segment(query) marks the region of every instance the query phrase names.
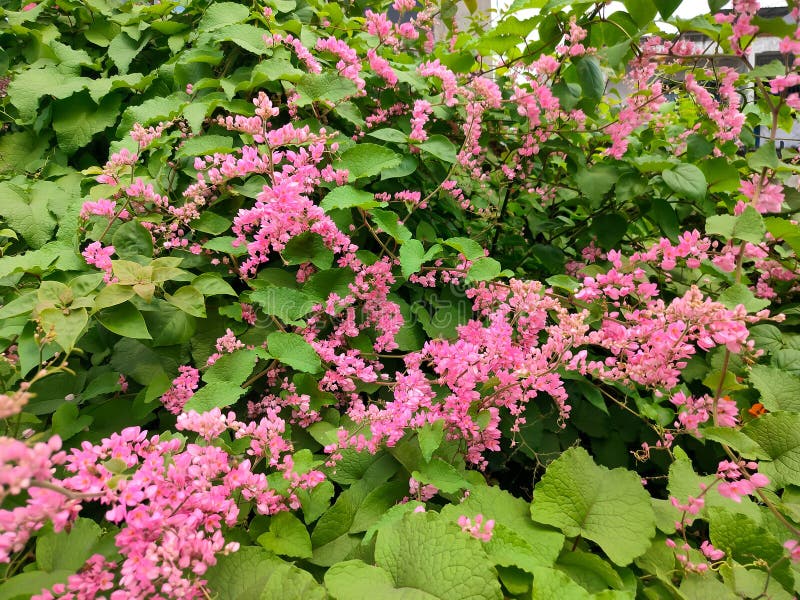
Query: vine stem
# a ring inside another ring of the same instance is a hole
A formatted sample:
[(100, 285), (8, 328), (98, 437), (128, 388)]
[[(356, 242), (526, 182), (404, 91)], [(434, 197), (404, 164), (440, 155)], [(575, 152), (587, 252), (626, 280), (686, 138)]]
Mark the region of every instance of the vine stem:
[(72, 500), (77, 500), (96, 499), (102, 495), (98, 493), (82, 493), (76, 492), (50, 482), (41, 480), (32, 480), (30, 483), (30, 487), (36, 487), (56, 492), (61, 494)]

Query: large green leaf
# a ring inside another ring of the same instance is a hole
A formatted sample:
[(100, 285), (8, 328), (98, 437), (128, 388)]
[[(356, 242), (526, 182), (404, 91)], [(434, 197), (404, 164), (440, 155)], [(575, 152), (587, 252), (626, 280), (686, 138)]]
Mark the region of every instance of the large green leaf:
[(707, 184), (705, 176), (699, 168), (693, 165), (683, 163), (671, 169), (667, 170), (662, 173), (662, 177), (667, 185), (680, 197), (697, 201), (701, 200), (705, 197), (707, 189)]
[(325, 573), (325, 584), (331, 596), (336, 600), (374, 600), (378, 598), (389, 600), (436, 600), (440, 597), (428, 593), (422, 590), (409, 587), (397, 587), (390, 573), (380, 567), (369, 565), (360, 560), (352, 560), (335, 564)]
[(208, 569), (204, 576), (208, 582), (207, 586), (216, 600), (325, 600), (326, 596), (324, 589), (318, 584), (310, 574), (258, 547), (246, 546), (231, 554), (219, 556), (217, 564)]
[(110, 331), (126, 338), (143, 339), (153, 339), (149, 331), (148, 331), (146, 323), (141, 313), (132, 303), (128, 302), (127, 300), (100, 311), (95, 316), (102, 325)]
[(765, 365), (754, 365), (751, 369), (749, 377), (751, 383), (761, 394), (760, 402), (770, 411), (786, 411), (800, 414), (800, 378), (788, 372)]
[(352, 81), (333, 72), (325, 72), (320, 74), (308, 73), (297, 82), (296, 89), (298, 96), (297, 101), (299, 106), (305, 106), (317, 101), (324, 101), (335, 103), (354, 95), (356, 91), (356, 86)]
[[(548, 567), (553, 565), (564, 543), (564, 534), (535, 522), (531, 519), (529, 503), (495, 486), (474, 486), (465, 500), (459, 504), (447, 504), (440, 513), (455, 522), (461, 514), (472, 519), (480, 513), (486, 519), (492, 519), (512, 535), (494, 537), (487, 548), (488, 554), (500, 564), (509, 565), (508, 556), (513, 558), (515, 554), (525, 559), (525, 566), (513, 563), (522, 568), (529, 568), (533, 566)], [(497, 558), (505, 559), (502, 563)]]
[(19, 233), (31, 248), (36, 249), (41, 248), (51, 237), (56, 225), (56, 221), (48, 211), (46, 198), (39, 194), (33, 195), (26, 192), (23, 188), (9, 182), (0, 182), (0, 215), (12, 229)]
[(54, 104), (53, 113), (53, 129), (55, 130), (60, 148), (68, 154), (72, 154), (90, 142), (94, 135), (115, 124), (118, 120), (122, 96), (115, 93), (104, 97), (98, 105), (93, 102), (86, 92)]
[(374, 194), (347, 185), (336, 188), (327, 194), (319, 204), (327, 212), (336, 209), (359, 208), (364, 210), (386, 205), (374, 199)]
[(285, 323), (293, 323), (305, 316), (310, 312), (313, 306), (319, 303), (319, 299), (296, 289), (270, 286), (252, 293), (250, 297), (252, 302), (256, 304), (268, 315), (274, 315)]
[(246, 392), (242, 388), (227, 382), (214, 382), (203, 387), (196, 392), (186, 403), (182, 409), (186, 412), (193, 410), (199, 413), (207, 412), (215, 408), (222, 408), (233, 404)]
[(297, 370), (312, 373), (318, 372), (322, 366), (319, 356), (310, 344), (301, 336), (295, 333), (273, 332), (267, 337), (268, 350), (272, 356), (281, 362)]
[(310, 558), (312, 554), (312, 547), (310, 537), (305, 525), (295, 516), (287, 512), (281, 512), (271, 516), (269, 530), (258, 537), (258, 543), (265, 548), (279, 555), (300, 558)]
[(210, 5), (206, 10), (197, 28), (201, 31), (213, 31), (222, 27), (244, 21), (249, 16), (249, 10), (246, 5), (232, 2), (217, 2)]
[(378, 565), (388, 571), (396, 587), (416, 588), (442, 600), (473, 599), (499, 600), (503, 597), (496, 573), (480, 542), (461, 531), (459, 527), (434, 513), (409, 513), (404, 518), (379, 530), (375, 551), (375, 560)]
[(742, 564), (751, 564), (755, 561), (757, 567), (767, 570), (788, 589), (792, 589), (793, 578), (789, 562), (785, 559), (782, 545), (771, 532), (756, 523), (745, 515), (718, 508), (710, 508), (710, 539), (715, 548), (725, 551), (728, 557)]
[(641, 485), (640, 477), (635, 473), (621, 468), (612, 470), (596, 465), (589, 454), (582, 448), (571, 448), (550, 464), (543, 478), (535, 488), (531, 512), (534, 521), (558, 527), (568, 537), (581, 536), (597, 543), (616, 564), (625, 565), (646, 551), (655, 532), (655, 518), (648, 494)]
[(385, 170), (400, 166), (401, 156), (386, 147), (370, 143), (361, 143), (346, 150), (334, 166), (340, 169), (347, 169), (351, 181), (380, 174)]
[(758, 469), (772, 479), (774, 484), (781, 486), (787, 484), (800, 485), (800, 414), (785, 412), (774, 412), (763, 416), (748, 423), (742, 430), (745, 434), (759, 444), (770, 457), (772, 461), (762, 461)]
[(39, 537), (36, 546), (36, 562), (40, 569), (50, 572), (60, 570), (76, 571), (80, 569), (91, 555), (102, 533), (100, 526), (90, 519), (84, 518), (79, 518), (71, 526), (69, 531), (51, 532)]
[(202, 378), (207, 384), (220, 383), (226, 383), (233, 387), (241, 385), (252, 372), (258, 356), (254, 350), (246, 349), (240, 349), (231, 353), (225, 354), (217, 359), (215, 363), (204, 373)]
[(42, 328), (45, 332), (54, 331), (55, 335), (55, 342), (67, 352), (69, 352), (74, 348), (77, 341), (81, 335), (88, 322), (88, 315), (85, 308), (72, 309), (66, 312), (62, 309), (58, 308), (48, 308), (40, 312), (40, 317)]

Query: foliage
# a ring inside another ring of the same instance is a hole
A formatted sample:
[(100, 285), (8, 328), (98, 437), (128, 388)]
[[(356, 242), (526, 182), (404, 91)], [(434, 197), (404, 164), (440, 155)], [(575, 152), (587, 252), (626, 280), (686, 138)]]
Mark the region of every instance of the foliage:
[[(390, 21), (387, 2), (309, 0), (141, 2), (48, 0), (23, 6), (12, 1), (0, 10), (0, 198), (0, 420), (0, 562), (6, 564), (0, 598), (554, 598), (792, 597), (800, 589), (799, 428), (797, 153), (775, 145), (799, 111), (797, 8), (788, 21), (758, 17), (754, 0), (735, 1), (735, 12), (682, 21), (672, 17), (677, 1), (637, 0), (608, 15), (603, 3), (517, 0), (493, 27), (474, 10), (467, 30), (455, 26), (456, 4), (394, 0)], [(787, 61), (750, 69), (747, 51), (758, 34), (778, 37)], [(680, 37), (699, 31), (718, 45), (703, 49)], [(664, 40), (653, 21), (671, 22), (682, 34)]]

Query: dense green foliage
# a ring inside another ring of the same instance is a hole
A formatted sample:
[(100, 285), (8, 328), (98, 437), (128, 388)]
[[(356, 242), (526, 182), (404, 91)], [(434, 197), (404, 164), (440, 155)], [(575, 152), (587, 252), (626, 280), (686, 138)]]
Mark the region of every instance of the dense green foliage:
[[(477, 13), (465, 31), (453, 29), (454, 3), (417, 6), (412, 35), (371, 31), (388, 2), (307, 0), (143, 2), (48, 0), (24, 7), (11, 0), (0, 12), (0, 321), (0, 466), (0, 557), (0, 600), (30, 597), (79, 575), (102, 598), (101, 573), (123, 597), (174, 598), (156, 571), (153, 590), (132, 587), (124, 575), (140, 545), (191, 545), (179, 524), (159, 525), (155, 539), (130, 517), (135, 506), (180, 508), (219, 487), (202, 525), (225, 538), (207, 555), (175, 567), (187, 583), (186, 597), (388, 599), (793, 597), (800, 587), (796, 542), (800, 537), (800, 344), (798, 310), (797, 152), (775, 146), (797, 119), (790, 59), (750, 69), (740, 19), (673, 19), (678, 0), (632, 0), (608, 16), (602, 2), (517, 0), (493, 28)], [(132, 426), (158, 436), (165, 495), (119, 500), (126, 484), (151, 475), (125, 453), (143, 441), (107, 441)], [(197, 448), (218, 449), (227, 465), (185, 499), (168, 471)], [(17, 489), (11, 467), (25, 462), (23, 449), (54, 438), (80, 462), (53, 458), (51, 480), (37, 472)], [(689, 47), (655, 40), (657, 18), (716, 41), (718, 48)], [(36, 504), (35, 488), (60, 495), (74, 514), (17, 517)], [(235, 412), (213, 437), (176, 414)], [(752, 18), (761, 34), (797, 41), (795, 20)], [(260, 497), (229, 480), (227, 468), (263, 477)], [(745, 64), (739, 75), (716, 65), (720, 56)], [(271, 432), (252, 429), (264, 416)]]

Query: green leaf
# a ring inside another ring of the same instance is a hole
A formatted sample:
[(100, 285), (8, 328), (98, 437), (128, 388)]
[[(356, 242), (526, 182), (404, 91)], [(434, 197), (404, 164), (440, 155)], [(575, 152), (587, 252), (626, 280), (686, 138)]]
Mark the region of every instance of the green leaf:
[(404, 225), (399, 222), (399, 216), (391, 210), (375, 209), (370, 214), (378, 227), (397, 241), (397, 242), (402, 243), (412, 238), (412, 234)]
[(304, 524), (295, 516), (287, 512), (279, 512), (271, 517), (269, 531), (261, 535), (257, 540), (260, 545), (276, 554), (298, 558), (310, 558), (312, 554), (312, 548), (310, 536)]
[(243, 22), (249, 15), (249, 9), (244, 5), (232, 2), (218, 2), (210, 5), (206, 10), (198, 26), (198, 31), (213, 31), (228, 25)]
[(348, 531), (350, 533), (358, 533), (366, 531), (381, 520), (383, 515), (405, 497), (408, 496), (409, 490), (407, 480), (394, 480), (379, 485), (374, 489), (370, 491), (359, 506), (353, 518), (353, 522)]
[(457, 158), (457, 149), (454, 143), (441, 134), (434, 134), (425, 141), (416, 145), (422, 150), (443, 161), (451, 164), (456, 162)]
[[(187, 139), (177, 152), (176, 156), (180, 158), (211, 155), (218, 153), (226, 153), (231, 151), (234, 147), (234, 141), (231, 137), (222, 135), (208, 134), (204, 134)], [(198, 221), (194, 221), (189, 225), (195, 228), (194, 225)], [(203, 219), (202, 214), (199, 220)], [(220, 233), (226, 229), (227, 227), (219, 232)]]
[(444, 423), (441, 419), (435, 422), (427, 424), (417, 430), (417, 434), (422, 455), (426, 462), (430, 461), (433, 454), (439, 447), (443, 439), (444, 427)]
[(440, 597), (428, 593), (422, 590), (409, 587), (397, 587), (390, 573), (379, 567), (369, 565), (360, 560), (350, 560), (333, 565), (325, 574), (325, 584), (332, 598), (336, 600), (375, 600), (379, 598), (387, 600), (436, 600)]
[(103, 309), (121, 304), (131, 299), (136, 294), (130, 285), (110, 284), (100, 290), (95, 298), (94, 303), (93, 310), (98, 311)]
[(82, 308), (70, 310), (66, 315), (62, 309), (54, 308), (48, 308), (40, 312), (40, 317), (42, 328), (45, 332), (49, 332), (51, 329), (55, 331), (55, 342), (64, 349), (67, 353), (71, 352), (82, 333), (88, 322), (88, 315), (86, 309)]
[(147, 328), (146, 323), (140, 311), (130, 302), (124, 301), (111, 307), (103, 309), (95, 315), (97, 319), (104, 327), (110, 331), (126, 338), (143, 339), (153, 339)]
[[(689, 496), (698, 497), (702, 485), (712, 488), (704, 495), (705, 507), (701, 512), (701, 516), (707, 516), (708, 508), (715, 507), (738, 511), (755, 519), (760, 519), (758, 507), (749, 498), (745, 498), (739, 503), (721, 495), (712, 484), (715, 479), (713, 475), (700, 477), (694, 470), (691, 461), (685, 458), (676, 460), (670, 465), (668, 490), (670, 494), (684, 502)], [(672, 506), (668, 505), (668, 512), (671, 516), (669, 520), (670, 525), (674, 527), (674, 521), (680, 518), (680, 513)]]
[(566, 275), (555, 275), (545, 280), (547, 284), (553, 287), (563, 289), (573, 293), (582, 286), (578, 281), (571, 277)]
[(686, 198), (690, 200), (699, 201), (706, 197), (707, 185), (706, 179), (703, 173), (698, 167), (684, 163), (670, 169), (662, 172), (662, 177), (664, 181), (679, 197)]
[(424, 260), (425, 252), (423, 245), (418, 239), (409, 239), (400, 247), (399, 256), (402, 275), (407, 278), (414, 273), (418, 272)]
[(765, 168), (776, 170), (780, 165), (780, 161), (778, 158), (774, 142), (770, 141), (764, 140), (756, 151), (750, 154), (747, 158), (748, 166), (755, 171), (760, 171)]
[(326, 480), (309, 490), (299, 489), (296, 492), (302, 506), (303, 517), (306, 524), (311, 524), (324, 514), (330, 506), (331, 500), (334, 494), (334, 486), (330, 481)]
[(208, 582), (207, 586), (216, 600), (325, 600), (325, 592), (310, 574), (282, 560), (259, 547), (245, 546), (236, 552), (218, 557), (216, 565), (209, 568), (204, 577)]
[(682, 0), (654, 0), (654, 4), (655, 4), (663, 20), (669, 19), (670, 17), (680, 5)]
[(565, 552), (559, 557), (556, 568), (568, 574), (572, 580), (591, 592), (601, 592), (609, 588), (620, 590), (625, 589), (625, 584), (619, 574), (608, 561), (595, 554), (576, 550), (569, 552)]
[(709, 532), (711, 542), (715, 548), (723, 550), (729, 558), (742, 564), (751, 564), (756, 561), (756, 566), (769, 571), (771, 575), (789, 589), (793, 589), (793, 578), (789, 562), (784, 557), (783, 547), (770, 531), (760, 526), (745, 515), (731, 512), (718, 508), (709, 508), (710, 522)]
[(584, 96), (588, 98), (597, 99), (601, 98), (605, 89), (605, 78), (602, 73), (597, 58), (593, 56), (585, 56), (575, 60), (578, 77)]
[(706, 427), (702, 429), (703, 438), (710, 439), (729, 446), (746, 458), (753, 459), (758, 459), (769, 458), (760, 446), (741, 431), (737, 429), (728, 427)]
[(778, 486), (783, 486), (787, 484), (800, 485), (800, 414), (785, 412), (773, 412), (762, 416), (748, 423), (742, 428), (742, 432), (757, 443), (768, 455), (771, 461), (762, 461), (759, 465), (759, 470), (765, 474)]
[(201, 318), (206, 318), (205, 299), (202, 293), (197, 289), (191, 285), (187, 285), (178, 289), (174, 295), (165, 294), (165, 298), (168, 302), (190, 315)]
[(776, 217), (769, 217), (764, 220), (768, 231), (777, 239), (785, 241), (792, 249), (796, 254), (800, 254), (800, 226), (794, 224), (788, 220)]
[(615, 564), (625, 565), (646, 551), (655, 532), (655, 519), (649, 495), (643, 488), (639, 476), (635, 473), (621, 468), (611, 470), (595, 464), (590, 455), (582, 448), (571, 448), (550, 464), (543, 478), (535, 487), (531, 514), (535, 521), (557, 527), (568, 537), (581, 536), (597, 543)]
[(408, 587), (423, 591), (440, 599), (469, 598), (488, 600), (499, 600), (503, 598), (495, 570), (481, 546), (481, 542), (462, 532), (458, 526), (445, 520), (436, 513), (425, 512), (405, 514), (404, 518), (380, 529), (375, 549), (375, 563), (388, 571), (396, 587)]
[(756, 244), (763, 243), (766, 230), (766, 226), (760, 213), (753, 206), (747, 206), (740, 216), (737, 217), (733, 230), (733, 237)]
[(39, 537), (36, 544), (36, 561), (39, 568), (49, 572), (64, 570), (74, 572), (78, 571), (92, 554), (94, 549), (102, 534), (101, 528), (92, 519), (78, 518), (71, 526), (69, 531), (51, 532)]
[(612, 189), (619, 179), (619, 174), (617, 169), (609, 165), (601, 164), (593, 165), (590, 170), (584, 169), (580, 169), (575, 176), (576, 181), (582, 194), (588, 198), (594, 204), (598, 204), (608, 192)]
[(237, 246), (233, 246), (232, 243), (237, 239), (231, 236), (219, 236), (221, 237), (216, 237), (204, 243), (202, 247), (209, 250), (226, 253), (236, 257), (246, 255), (248, 252), (246, 244), (241, 244)]
[(267, 48), (263, 38), (265, 33), (263, 29), (254, 26), (249, 24), (232, 24), (220, 28), (214, 33), (213, 38), (216, 41), (230, 41), (246, 51), (259, 55), (263, 55), (267, 53)]
[(152, 234), (146, 229), (145, 229), (137, 220), (133, 220), (124, 223), (117, 229), (112, 238), (112, 244), (116, 254), (119, 258), (129, 260), (140, 256), (152, 258), (153, 254), (153, 245)]
[(463, 255), (468, 260), (475, 261), (485, 256), (484, 250), (482, 246), (470, 238), (455, 237), (445, 240), (443, 243), (448, 246), (453, 248)]
[(475, 261), (471, 266), (468, 272), (466, 280), (467, 283), (491, 280), (497, 278), (501, 272), (501, 265), (497, 260), (487, 257), (482, 257)]
[(318, 299), (301, 291), (289, 288), (270, 286), (254, 292), (250, 296), (251, 301), (256, 304), (268, 315), (273, 315), (277, 317), (284, 323), (294, 323), (308, 314), (314, 305), (320, 303)]
[(18, 109), (20, 117), (24, 122), (29, 122), (36, 116), (39, 101), (42, 97), (50, 95), (60, 99), (67, 98), (84, 88), (92, 80), (65, 73), (52, 66), (47, 66), (43, 68), (30, 68), (22, 71), (12, 79), (8, 87), (8, 96), (10, 100)]
[(412, 471), (412, 477), (421, 483), (433, 485), (440, 490), (447, 493), (455, 493), (463, 489), (470, 489), (472, 485), (457, 468), (447, 462), (438, 458), (434, 458), (429, 462), (420, 466), (419, 471)]
[(63, 151), (70, 155), (89, 143), (96, 134), (115, 124), (118, 120), (122, 96), (118, 94), (111, 94), (103, 98), (98, 105), (93, 102), (85, 92), (73, 96), (65, 100), (54, 103), (53, 108), (53, 119), (52, 126), (56, 133), (59, 146)]
[(322, 237), (315, 233), (309, 232), (305, 232), (290, 239), (280, 254), (289, 265), (296, 265), (310, 262), (322, 270), (328, 269), (332, 266), (334, 255), (332, 251), (326, 246)]
[(296, 90), (298, 94), (297, 102), (298, 106), (306, 106), (314, 102), (321, 101), (332, 103), (337, 103), (356, 94), (356, 86), (351, 80), (341, 76), (335, 72), (328, 71), (320, 74), (310, 73), (305, 74), (296, 84)]
[(630, 222), (622, 214), (612, 212), (600, 215), (594, 219), (591, 228), (592, 233), (596, 236), (601, 247), (605, 249), (610, 249), (615, 248), (624, 237)]
[(385, 141), (393, 142), (403, 144), (408, 142), (408, 135), (405, 133), (396, 129), (390, 128), (383, 128), (375, 130), (366, 133), (371, 137)]
[(226, 383), (232, 386), (238, 386), (242, 384), (252, 372), (258, 358), (256, 351), (247, 349), (240, 349), (231, 353), (225, 354), (219, 358), (203, 375), (202, 380), (209, 384), (220, 383)]
[(50, 240), (56, 225), (55, 221), (48, 211), (46, 199), (40, 196), (30, 196), (21, 188), (9, 182), (0, 182), (0, 196), (3, 200), (0, 204), (0, 215), (14, 231), (20, 234), (28, 245), (34, 249), (40, 248)]
[(0, 173), (8, 173), (23, 169), (29, 173), (38, 170), (43, 164), (42, 155), (48, 147), (48, 137), (44, 135), (36, 135), (28, 130), (10, 133), (6, 131), (0, 139)]
[(570, 578), (567, 574), (555, 569), (545, 568), (536, 568), (534, 574), (534, 583), (533, 587), (532, 600), (590, 600), (591, 596), (588, 591), (583, 588)]
[(194, 220), (189, 223), (190, 227), (195, 230), (214, 235), (219, 235), (224, 232), (230, 227), (232, 222), (226, 218), (210, 211), (204, 210), (199, 218)]
[(37, 594), (41, 593), (43, 589), (49, 589), (57, 583), (66, 583), (68, 578), (76, 573), (72, 570), (58, 570), (50, 572), (40, 571), (35, 570), (18, 574), (4, 581), (0, 589), (0, 600), (21, 600), (25, 598), (30, 598)]
[[(531, 518), (529, 503), (495, 486), (487, 487), (475, 486), (470, 489), (470, 495), (460, 504), (448, 504), (442, 510), (442, 515), (455, 522), (461, 514), (472, 519), (480, 513), (484, 518), (495, 520), (496, 524), (504, 527), (521, 539), (519, 540), (508, 535), (502, 544), (496, 544), (490, 553), (495, 560), (502, 558), (497, 564), (513, 564), (529, 569), (533, 566), (552, 566), (558, 556), (564, 543), (564, 535), (560, 532), (534, 522)], [(524, 567), (508, 560), (509, 552), (525, 553)]]
[(717, 215), (706, 218), (706, 233), (709, 235), (718, 235), (726, 239), (731, 239), (733, 236), (733, 232), (737, 218), (732, 215)]
[(361, 143), (346, 150), (334, 166), (339, 169), (347, 169), (351, 181), (380, 174), (384, 171), (399, 166), (401, 162), (401, 156), (386, 147), (370, 143)]
[(327, 194), (324, 199), (320, 202), (320, 206), (327, 212), (336, 209), (360, 208), (366, 210), (380, 206), (385, 206), (384, 202), (375, 201), (374, 194), (361, 190), (359, 190), (349, 185), (345, 185), (336, 188)]
[(117, 67), (120, 74), (127, 74), (132, 61), (139, 53), (141, 49), (139, 42), (133, 39), (124, 32), (121, 32), (116, 34), (110, 42), (107, 49), (108, 55)]
[(757, 312), (770, 305), (770, 301), (765, 299), (757, 298), (755, 296), (748, 286), (741, 283), (737, 283), (729, 287), (719, 296), (718, 301), (725, 305), (728, 309), (733, 309), (739, 304), (744, 305), (745, 309), (750, 313)]
[(267, 338), (268, 350), (272, 356), (281, 362), (297, 370), (312, 373), (319, 372), (322, 365), (319, 356), (310, 344), (297, 333), (272, 332)]
[(786, 411), (800, 414), (800, 378), (790, 373), (765, 365), (755, 365), (750, 369), (749, 380), (761, 395), (760, 402), (770, 411)]
[(225, 281), (218, 273), (207, 272), (203, 273), (192, 280), (191, 285), (196, 289), (204, 296), (227, 295), (236, 297), (237, 294), (230, 284)]
[(625, 8), (640, 28), (645, 28), (652, 23), (656, 15), (656, 7), (651, 0), (623, 0)]
[(765, 350), (771, 354), (785, 347), (783, 336), (779, 328), (774, 325), (768, 324), (760, 324), (750, 328), (750, 336), (755, 342), (756, 348)]
[(87, 427), (92, 424), (94, 418), (87, 415), (79, 415), (78, 408), (75, 404), (68, 403), (64, 403), (56, 409), (52, 416), (53, 423), (52, 430), (54, 435), (60, 437), (62, 441), (66, 441), (82, 431), (86, 431)]
[(38, 295), (35, 293), (28, 293), (16, 298), (5, 304), (0, 309), (0, 319), (6, 319), (29, 313), (32, 311), (38, 302)]
[(207, 412), (215, 408), (222, 408), (233, 404), (246, 392), (242, 388), (231, 384), (227, 382), (214, 382), (203, 387), (196, 392), (186, 403), (183, 408), (184, 413), (193, 410), (199, 413)]

